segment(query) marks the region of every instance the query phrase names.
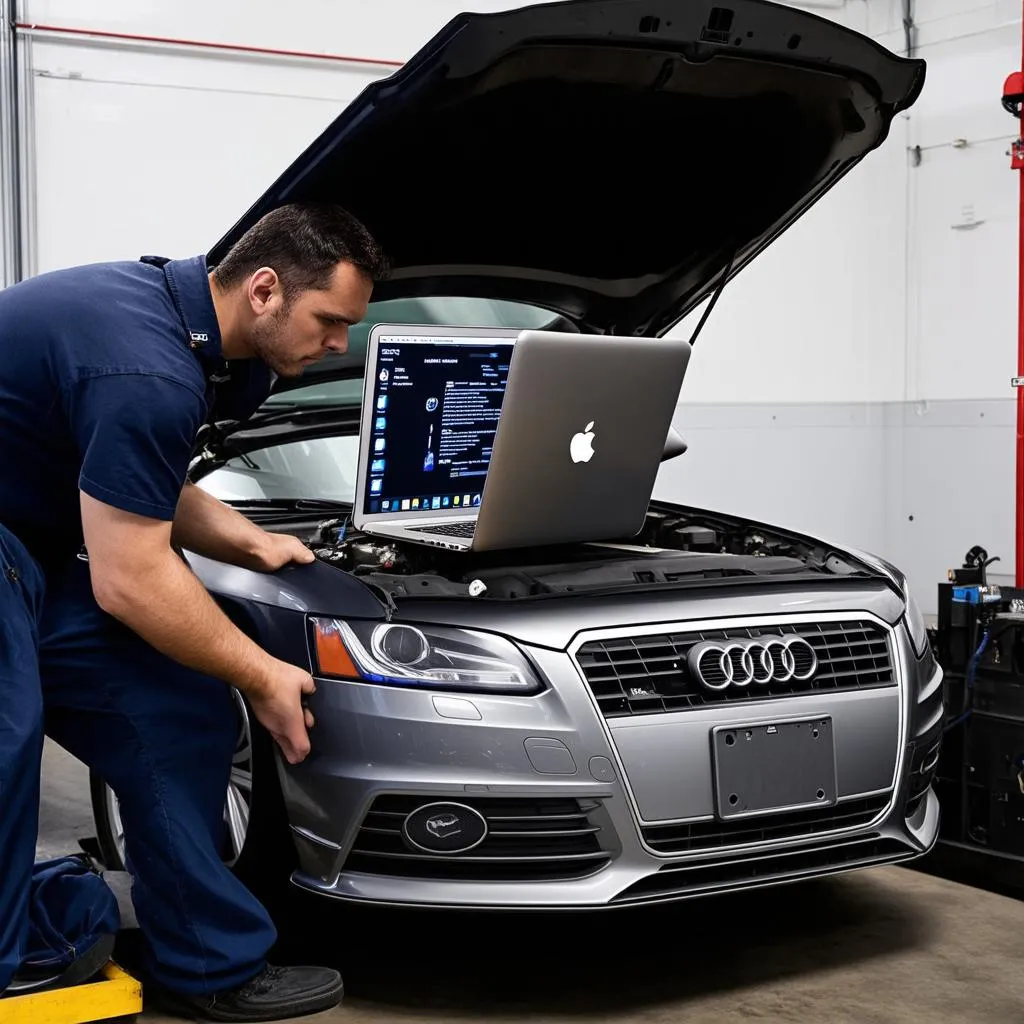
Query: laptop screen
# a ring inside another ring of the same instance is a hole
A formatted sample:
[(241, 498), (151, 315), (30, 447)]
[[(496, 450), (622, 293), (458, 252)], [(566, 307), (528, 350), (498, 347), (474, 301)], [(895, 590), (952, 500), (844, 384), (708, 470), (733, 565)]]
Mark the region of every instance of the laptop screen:
[(372, 396), (364, 512), (371, 515), (473, 509), (479, 504), (506, 386), (514, 337), (485, 337), (404, 336), (397, 334), (380, 336), (375, 366), (368, 368), (367, 393)]

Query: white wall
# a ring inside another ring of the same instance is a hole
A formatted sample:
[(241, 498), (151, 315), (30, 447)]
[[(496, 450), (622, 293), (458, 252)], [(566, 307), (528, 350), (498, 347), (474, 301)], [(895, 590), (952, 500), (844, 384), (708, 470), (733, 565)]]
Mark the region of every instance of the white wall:
[[(19, 14), (25, 46), (34, 181), (32, 248), (27, 265), (34, 272), (96, 259), (133, 257), (144, 252), (195, 253), (212, 244), (293, 159), (370, 81), (389, 74), (463, 7), (453, 0), (391, 2), (304, 0), (289, 5), (261, 2), (137, 4), (126, 0), (83, 3), (72, 0), (23, 0)], [(353, 60), (301, 58), (109, 38), (102, 33), (285, 51)], [(54, 28), (97, 33), (83, 36), (53, 32)], [(507, 5), (484, 2), (476, 9), (500, 9)]]
[(411, 56), (450, 19), (462, 11), (499, 11), (523, 5), (499, 0), (291, 0), (286, 7), (271, 0), (177, 0), (173, 3), (131, 0), (21, 0), (20, 22), (156, 36), (320, 54), (403, 61)]
[[(1010, 171), (1006, 152), (1018, 126), (1000, 105), (1003, 79), (1021, 63), (1021, 2), (993, 3), (989, 0), (918, 0), (918, 55), (928, 61), (927, 83), (920, 99), (896, 124), (888, 140), (734, 282), (705, 329), (689, 380), (694, 402), (876, 402), (1010, 397), (1009, 377), (1015, 373), (1017, 286), (1018, 175)], [(850, 0), (838, 19), (871, 33), (897, 52), (904, 52), (898, 0)], [(921, 146), (921, 164), (915, 167), (910, 147)], [(967, 148), (953, 148), (955, 139), (966, 139)], [(696, 313), (679, 330), (693, 327)], [(757, 187), (754, 162), (750, 187)]]
[[(975, 542), (1001, 557), (994, 580), (1013, 583), (1015, 482), (1015, 398), (1009, 378), (1017, 373), (1018, 173), (1010, 171), (1008, 149), (1019, 125), (1001, 108), (1002, 81), (1021, 66), (1021, 0), (916, 0), (917, 54), (929, 61), (925, 91), (885, 144), (728, 288), (698, 343), (677, 423), (701, 448), (664, 468), (660, 487), (670, 495), (753, 512), (877, 551), (904, 567), (923, 607), (935, 611), (935, 586)], [(851, 0), (837, 17), (902, 53), (901, 0)], [(772, 470), (781, 460), (797, 478), (793, 487), (779, 486)], [(743, 465), (741, 484), (728, 469)]]
[[(933, 607), (934, 584), (972, 543), (982, 543), (1013, 566), (1013, 395), (1008, 384), (1016, 363), (1017, 180), (1005, 151), (1018, 126), (999, 106), (1003, 78), (1020, 66), (1020, 0), (915, 0), (918, 55), (929, 61), (927, 85), (917, 105), (895, 123), (890, 139), (739, 277), (726, 292), (699, 340), (683, 392), (678, 421), (693, 447), (661, 474), (661, 493), (786, 523), (879, 551), (907, 568), (922, 604)], [(501, 10), (516, 0), (294, 0), (286, 7), (268, 0), (179, 0), (174, 4), (123, 0), (20, 0), (22, 50), (32, 173), (30, 273), (86, 260), (200, 252), (222, 234), (289, 162), (370, 80), (388, 74), (461, 9)], [(901, 0), (851, 0), (832, 9), (822, 0), (818, 9), (902, 52)], [(319, 54), (331, 60), (54, 34), (52, 27)], [(975, 478), (984, 480), (984, 500), (968, 496)], [(756, 153), (751, 160), (751, 188), (757, 181)], [(679, 328), (691, 330), (700, 311)]]
[[(899, 401), (905, 392), (903, 337), (904, 306), (907, 283), (906, 234), (907, 209), (906, 166), (907, 121), (899, 119), (885, 146), (868, 157), (730, 283), (697, 340), (684, 394), (697, 403), (771, 403)], [(704, 307), (682, 322), (674, 333), (690, 335)], [(756, 159), (751, 168), (750, 188), (757, 188)]]

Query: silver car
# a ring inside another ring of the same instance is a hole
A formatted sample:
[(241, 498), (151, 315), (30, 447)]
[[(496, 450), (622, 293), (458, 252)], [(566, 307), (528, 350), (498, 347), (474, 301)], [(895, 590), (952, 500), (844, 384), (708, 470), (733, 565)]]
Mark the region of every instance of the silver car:
[[(265, 577), (189, 555), (196, 572), (235, 621), (271, 651), (307, 667), (318, 677), (312, 756), (295, 768), (282, 764), (240, 700), (240, 753), (226, 804), (226, 857), (254, 887), (283, 877), (328, 899), (422, 906), (510, 908), (600, 908), (683, 898), (917, 858), (936, 841), (939, 809), (930, 785), (943, 732), (942, 676), (900, 571), (869, 554), (736, 516), (653, 501), (642, 534), (615, 548), (589, 545), (481, 556), (394, 545), (360, 535), (349, 526), (366, 337), (374, 321), (526, 327), (662, 335), (709, 298), (877, 146), (921, 91), (925, 68), (825, 19), (758, 0), (584, 0), (456, 18), (395, 75), (366, 89), (211, 251), (211, 263), (260, 214), (289, 199), (337, 200), (363, 219), (392, 255), (395, 267), (344, 356), (329, 358), (297, 380), (284, 381), (252, 420), (210, 424), (197, 450), (192, 478), (264, 525), (304, 537), (318, 562)], [(93, 779), (101, 843), (109, 862), (121, 858), (116, 799)], [(666, 456), (686, 450), (677, 437)]]

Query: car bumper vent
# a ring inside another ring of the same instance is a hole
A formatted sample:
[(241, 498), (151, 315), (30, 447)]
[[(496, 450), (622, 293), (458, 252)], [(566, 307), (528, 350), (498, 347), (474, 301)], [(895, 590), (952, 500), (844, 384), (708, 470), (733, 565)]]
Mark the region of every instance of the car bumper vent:
[[(731, 629), (613, 637), (584, 643), (575, 658), (605, 717), (657, 713), (815, 693), (857, 690), (896, 685), (887, 630), (873, 622), (856, 620), (813, 624), (804, 623)], [(808, 679), (730, 686), (720, 690), (708, 689), (691, 671), (687, 659), (690, 649), (703, 641), (718, 642), (777, 636), (783, 638), (796, 635), (807, 640), (817, 656), (817, 668)]]
[(866, 827), (884, 811), (890, 800), (889, 794), (845, 801), (826, 809), (813, 809), (747, 818), (730, 822), (713, 821), (647, 826), (641, 830), (649, 848), (659, 853), (672, 854), (717, 849), (763, 842), (807, 837), (854, 827)]
[[(556, 798), (453, 798), (449, 796), (387, 796), (378, 797), (368, 812), (345, 864), (344, 871), (414, 878), (495, 881), (537, 881), (580, 878), (595, 873), (609, 863), (611, 854), (600, 845), (600, 826), (592, 822), (592, 812), (599, 807), (598, 803)], [(487, 820), (487, 834), (481, 843), (465, 853), (433, 854), (414, 848), (403, 836), (403, 824), (408, 815), (425, 805), (437, 801), (449, 801), (473, 808)]]
[(909, 819), (916, 813), (924, 799), (935, 777), (941, 752), (942, 739), (941, 732), (938, 737), (934, 737), (919, 746), (912, 759), (908, 785), (908, 799), (904, 815)]
[(767, 884), (812, 877), (837, 871), (907, 859), (920, 855), (917, 850), (898, 840), (873, 836), (861, 841), (795, 851), (779, 854), (682, 866), (666, 865), (656, 873), (642, 879), (621, 892), (612, 902), (619, 903), (637, 903), (688, 894)]

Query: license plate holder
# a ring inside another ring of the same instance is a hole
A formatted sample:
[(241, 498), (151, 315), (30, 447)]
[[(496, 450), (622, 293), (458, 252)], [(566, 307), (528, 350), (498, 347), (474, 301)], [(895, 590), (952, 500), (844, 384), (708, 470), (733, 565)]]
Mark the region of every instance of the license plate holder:
[(835, 805), (837, 797), (837, 784), (832, 721), (829, 715), (811, 719), (771, 722), (734, 726), (720, 726), (712, 729), (713, 767), (717, 816), (723, 820)]

